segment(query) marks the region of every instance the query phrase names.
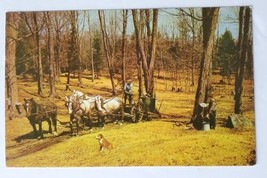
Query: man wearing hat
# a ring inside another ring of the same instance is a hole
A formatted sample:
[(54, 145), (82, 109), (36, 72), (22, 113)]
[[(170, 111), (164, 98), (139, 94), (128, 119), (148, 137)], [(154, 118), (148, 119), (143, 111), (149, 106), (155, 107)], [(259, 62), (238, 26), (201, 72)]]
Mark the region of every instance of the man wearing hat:
[(198, 130), (202, 130), (203, 128), (203, 122), (205, 117), (204, 114), (205, 111), (208, 106), (208, 104), (206, 103), (199, 103), (198, 106), (197, 110), (197, 114), (193, 121), (193, 127)]
[(215, 129), (216, 125), (216, 119), (217, 105), (216, 101), (213, 97), (210, 101), (209, 106), (209, 111), (210, 127), (211, 129)]
[(197, 115), (193, 122), (193, 124), (194, 128), (198, 130), (202, 130), (203, 128), (203, 122), (208, 122), (210, 124), (210, 128), (213, 129), (215, 129), (216, 125), (216, 108), (217, 104), (215, 100), (215, 99), (211, 98), (209, 105), (208, 103), (200, 103), (199, 102)]
[(124, 102), (126, 105), (126, 101), (128, 97), (129, 99), (129, 104), (131, 107), (132, 101), (132, 90), (133, 86), (132, 81), (131, 79), (128, 79), (125, 84), (124, 87)]

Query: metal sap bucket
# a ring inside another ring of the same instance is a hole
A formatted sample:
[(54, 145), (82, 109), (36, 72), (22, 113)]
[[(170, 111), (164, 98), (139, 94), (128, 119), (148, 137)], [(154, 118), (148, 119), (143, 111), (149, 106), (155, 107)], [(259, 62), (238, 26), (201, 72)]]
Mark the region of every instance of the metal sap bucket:
[(205, 131), (209, 131), (210, 129), (210, 123), (206, 122), (204, 122), (203, 125), (203, 130)]
[(155, 111), (156, 99), (157, 98), (149, 97), (142, 97), (142, 100), (144, 104), (144, 109), (147, 111), (154, 112)]

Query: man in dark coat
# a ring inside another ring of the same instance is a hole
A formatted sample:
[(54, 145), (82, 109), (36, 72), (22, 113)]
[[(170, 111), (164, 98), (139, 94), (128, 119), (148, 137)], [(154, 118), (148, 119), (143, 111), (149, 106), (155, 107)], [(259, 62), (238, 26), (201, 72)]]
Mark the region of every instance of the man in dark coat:
[(124, 101), (125, 105), (128, 97), (129, 101), (129, 105), (133, 104), (132, 103), (132, 97), (133, 93), (132, 89), (133, 87), (132, 80), (130, 79), (128, 79), (124, 86)]

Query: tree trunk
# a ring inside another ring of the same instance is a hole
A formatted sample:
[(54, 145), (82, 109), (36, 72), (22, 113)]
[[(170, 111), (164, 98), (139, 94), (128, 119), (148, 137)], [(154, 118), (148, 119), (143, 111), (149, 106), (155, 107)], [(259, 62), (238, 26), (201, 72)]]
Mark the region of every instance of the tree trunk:
[[(241, 108), (242, 104), (242, 103), (243, 83), (245, 70), (245, 65), (247, 60), (248, 54), (248, 44), (249, 40), (248, 35), (249, 37), (250, 22), (251, 12), (250, 7), (246, 7), (244, 10), (242, 6), (240, 9), (239, 18), (240, 23), (239, 26), (239, 40), (238, 44), (239, 49), (238, 60), (238, 69), (236, 77), (235, 86), (235, 114), (241, 114), (242, 112)], [(243, 14), (245, 9), (245, 17)], [(244, 22), (244, 26), (243, 24)]]
[(70, 75), (72, 71), (73, 73), (73, 68), (76, 69), (77, 65), (76, 66), (77, 62), (79, 65), (79, 61), (76, 60), (79, 58), (78, 54), (79, 56), (77, 45), (77, 27), (76, 29), (77, 24), (76, 19), (76, 12), (74, 11), (70, 11), (69, 15), (70, 23), (70, 35), (68, 43), (68, 55), (67, 53), (68, 59), (68, 73), (67, 77), (66, 90), (69, 90), (70, 88)]
[(90, 36), (90, 44), (91, 58), (91, 63), (92, 77), (92, 82), (94, 82), (95, 76), (94, 64), (93, 49), (92, 39)]
[(42, 61), (41, 50), (40, 43), (39, 34), (38, 37), (36, 39), (38, 54), (38, 69), (37, 67), (38, 73), (38, 94), (40, 95), (42, 94), (43, 86), (43, 72)]
[(67, 79), (66, 86), (65, 90), (67, 91), (70, 90), (70, 67), (68, 67)]
[[(137, 44), (137, 49), (138, 47), (137, 54), (137, 55), (141, 54), (140, 55), (142, 61), (142, 65), (144, 74), (144, 81), (145, 85), (146, 93), (152, 96), (153, 96), (154, 92), (154, 67), (155, 61), (156, 55), (155, 57), (156, 51), (157, 34), (158, 18), (158, 9), (154, 9), (153, 12), (153, 27), (152, 31), (151, 50), (148, 58), (146, 54), (145, 53), (144, 48), (141, 42), (140, 32), (138, 23), (137, 18), (137, 12), (136, 10), (132, 10), (133, 19)], [(139, 23), (140, 25), (140, 20)]]
[(56, 38), (55, 53), (55, 66), (56, 70), (55, 71), (56, 81), (59, 81), (59, 77), (61, 73), (60, 64), (61, 59), (60, 54), (61, 53), (60, 46), (61, 45), (60, 42), (61, 42), (60, 40), (60, 36), (58, 31), (56, 31)]
[(151, 51), (149, 65), (149, 69), (148, 86), (148, 92), (152, 97), (154, 93), (154, 68), (156, 56), (156, 48), (158, 31), (158, 9), (154, 9), (153, 12), (153, 25), (152, 34)]
[(123, 25), (122, 40), (122, 86), (126, 85), (125, 84), (125, 79), (126, 81), (125, 74), (125, 46), (126, 36), (127, 20), (128, 10), (123, 10)]
[(218, 20), (219, 8), (204, 8), (202, 9), (203, 21), (203, 50), (201, 62), (200, 67), (200, 72), (198, 81), (198, 85), (195, 97), (195, 101), (192, 120), (190, 121), (193, 121), (197, 113), (197, 110), (199, 103), (209, 103), (210, 100), (212, 96), (211, 95), (211, 82), (212, 70), (211, 72), (212, 66), (212, 52), (214, 44), (213, 44), (215, 33), (216, 27)]
[[(136, 46), (135, 44), (136, 50), (137, 61), (138, 69), (138, 89), (139, 99), (142, 95), (143, 93), (143, 89), (142, 85), (143, 87), (142, 78), (142, 61), (140, 52), (139, 47), (139, 43), (137, 39), (136, 42)], [(136, 35), (136, 37), (138, 32), (138, 38), (141, 35), (139, 29), (142, 28), (140, 23), (139, 25), (137, 24), (136, 23), (137, 27), (137, 30), (135, 30)]]
[(92, 82), (94, 82), (95, 76), (94, 61), (94, 57), (93, 52), (94, 54), (93, 49), (93, 38), (92, 27), (90, 27), (91, 23), (90, 22), (90, 16), (88, 13), (88, 25), (89, 29), (90, 41), (90, 50), (91, 64), (92, 78)]
[(16, 73), (16, 41), (18, 33), (16, 29), (15, 28), (18, 21), (18, 18), (17, 13), (7, 13), (6, 18), (7, 25), (6, 26), (6, 94), (7, 108), (9, 116), (12, 120), (12, 117), (15, 111), (15, 105), (17, 101), (18, 103), (18, 91)]
[(80, 27), (78, 22), (79, 22), (80, 18), (79, 20), (79, 14), (77, 10), (75, 13), (75, 18), (76, 16), (75, 20), (77, 25), (76, 44), (77, 48), (78, 66), (78, 84), (81, 85), (82, 85), (82, 78), (83, 66), (82, 57), (81, 44), (82, 46), (81, 41), (81, 37), (84, 35), (80, 34), (79, 33), (79, 29), (81, 30), (81, 34), (84, 30), (85, 22), (85, 16), (83, 16), (83, 20), (81, 20), (82, 22), (82, 27)]
[[(144, 21), (146, 28), (146, 30), (147, 34), (146, 32), (147, 41), (145, 38), (144, 43), (144, 47), (146, 48), (147, 45), (147, 49), (144, 50), (147, 51), (147, 55), (148, 63), (150, 63), (151, 56), (150, 56), (151, 54), (150, 53), (152, 49), (151, 38), (152, 33), (151, 32), (150, 22), (151, 20), (151, 14), (149, 9), (145, 9), (147, 10), (144, 10), (145, 16), (145, 23)], [(143, 18), (141, 15), (140, 18)], [(148, 45), (145, 44), (147, 42)]]
[(193, 37), (192, 42), (192, 51), (193, 49), (191, 60), (192, 58), (191, 63), (192, 66), (191, 71), (191, 86), (194, 86), (195, 84), (194, 78), (195, 70), (195, 35), (194, 18), (191, 18), (193, 26), (192, 31), (192, 37), (193, 35), (192, 39)]
[(105, 53), (110, 76), (112, 87), (112, 94), (115, 95), (116, 95), (115, 85), (114, 80), (114, 75), (112, 61), (112, 57), (110, 49), (110, 45), (108, 37), (106, 30), (106, 28), (105, 17), (104, 12), (99, 10), (98, 12), (100, 24), (102, 35), (102, 39), (104, 47), (104, 49)]
[(195, 17), (195, 12), (194, 8), (190, 8), (191, 17), (190, 20), (191, 18), (192, 28), (191, 27), (192, 35), (192, 50), (191, 65), (192, 65), (191, 68), (191, 86), (194, 86), (195, 84), (195, 76), (194, 78), (195, 72), (195, 48), (196, 44), (195, 46), (196, 37), (195, 32), (196, 34), (195, 29), (196, 31), (195, 26), (195, 22), (194, 15)]
[(43, 86), (43, 76), (42, 59), (41, 53), (40, 38), (39, 32), (41, 29), (41, 27), (39, 27), (38, 22), (37, 16), (37, 12), (32, 12), (31, 15), (32, 23), (31, 25), (29, 21), (28, 17), (29, 18), (26, 14), (27, 13), (23, 13), (25, 21), (32, 35), (36, 45), (36, 48), (34, 48), (34, 52), (33, 56), (35, 63), (36, 61), (37, 67), (37, 91), (40, 96), (42, 94)]
[(47, 16), (47, 20), (48, 38), (48, 49), (49, 67), (49, 82), (50, 92), (49, 97), (55, 97), (57, 96), (56, 92), (55, 83), (55, 65), (54, 46), (53, 29), (50, 14), (51, 16), (51, 12), (47, 12), (46, 14)]
[(55, 71), (56, 81), (59, 81), (59, 77), (61, 73), (61, 65), (60, 67), (61, 63), (62, 48), (61, 45), (62, 47), (61, 40), (61, 33), (60, 35), (61, 28), (64, 26), (61, 26), (61, 12), (55, 12), (55, 18), (54, 16), (55, 20), (55, 66), (56, 70)]
[(80, 44), (76, 44), (79, 46), (78, 53), (79, 53), (78, 56), (78, 85), (81, 86), (82, 84), (82, 62), (81, 53), (80, 55), (81, 51), (80, 50), (81, 46), (80, 48), (81, 43), (79, 41), (78, 43)]
[(36, 48), (37, 48), (36, 50), (37, 60), (38, 58), (37, 63), (37, 74), (38, 90), (38, 94), (40, 95), (42, 94), (43, 86), (42, 87), (43, 81), (43, 76), (42, 59), (41, 53), (40, 40), (39, 29), (37, 20), (37, 16), (36, 12), (33, 12), (32, 15), (33, 15), (34, 27), (34, 36), (36, 43)]
[(139, 99), (141, 97), (143, 93), (143, 90), (142, 83), (143, 85), (142, 80), (142, 61), (140, 57), (140, 56), (139, 54), (138, 61), (138, 82), (139, 80), (138, 85), (138, 93)]

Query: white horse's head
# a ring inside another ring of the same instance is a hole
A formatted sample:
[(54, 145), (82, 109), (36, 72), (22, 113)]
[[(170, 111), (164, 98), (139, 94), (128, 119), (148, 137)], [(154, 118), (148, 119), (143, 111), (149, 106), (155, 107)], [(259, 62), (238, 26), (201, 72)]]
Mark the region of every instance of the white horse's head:
[(73, 112), (73, 96), (66, 96), (65, 99), (66, 99), (65, 104), (66, 108), (67, 106), (68, 114), (72, 114)]
[(72, 96), (80, 98), (85, 96), (86, 95), (82, 92), (77, 90), (74, 90), (72, 94)]

